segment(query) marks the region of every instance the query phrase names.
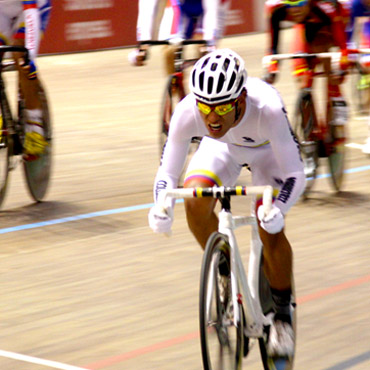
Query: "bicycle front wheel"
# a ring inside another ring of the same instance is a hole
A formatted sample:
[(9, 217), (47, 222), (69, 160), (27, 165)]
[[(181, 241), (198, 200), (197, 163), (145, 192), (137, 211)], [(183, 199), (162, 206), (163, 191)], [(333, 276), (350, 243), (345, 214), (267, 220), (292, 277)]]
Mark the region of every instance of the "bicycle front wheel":
[(319, 163), (318, 150), (318, 144), (312, 133), (316, 123), (316, 117), (311, 93), (300, 92), (296, 105), (293, 123), (293, 129), (299, 144), (301, 154), (304, 164), (304, 170), (306, 177), (306, 185), (304, 193), (304, 197), (308, 197), (307, 196), (314, 184), (317, 175), (317, 171)]
[(225, 369), (238, 370), (242, 369), (243, 347), (243, 317), (241, 303), (234, 307), (232, 297), (236, 295), (231, 284), (230, 273), (230, 248), (226, 236), (215, 231), (210, 237), (207, 243), (202, 265), (200, 283), (200, 299), (199, 304), (201, 345), (203, 364), (205, 370)]
[(332, 140), (333, 142), (331, 146), (330, 153), (328, 156), (329, 168), (331, 176), (330, 178), (333, 186), (336, 191), (340, 191), (342, 186), (344, 176), (345, 164), (345, 137), (346, 137), (344, 125), (338, 126), (332, 125), (330, 126)]
[[(51, 174), (52, 158), (52, 126), (47, 97), (44, 88), (40, 85), (39, 95), (42, 103), (43, 121), (44, 134), (48, 144), (43, 154), (32, 159), (23, 161), (24, 167), (24, 171), (26, 180), (30, 194), (35, 201), (40, 201), (44, 198), (47, 191)], [(18, 107), (19, 111), (19, 117), (21, 126), (24, 127), (24, 115), (23, 111), (24, 107), (24, 103), (21, 97), (20, 98)]]

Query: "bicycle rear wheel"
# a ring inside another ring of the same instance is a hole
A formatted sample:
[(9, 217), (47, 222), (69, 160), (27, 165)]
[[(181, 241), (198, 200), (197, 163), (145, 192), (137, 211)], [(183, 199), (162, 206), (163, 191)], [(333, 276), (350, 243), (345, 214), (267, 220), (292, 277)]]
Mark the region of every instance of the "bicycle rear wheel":
[(11, 158), (13, 154), (13, 139), (8, 133), (6, 122), (4, 121), (2, 113), (0, 108), (0, 207), (4, 200), (6, 193), (9, 177), (9, 173), (11, 165)]
[[(293, 369), (294, 360), (294, 356), (290, 357), (272, 357), (267, 354), (267, 343), (268, 343), (270, 327), (266, 326), (264, 329), (264, 336), (258, 340), (262, 360), (264, 368), (264, 370), (289, 370)], [(270, 286), (264, 273), (262, 259), (261, 260), (260, 268), (259, 287), (260, 303), (265, 316), (273, 313), (273, 311), (271, 291)], [(294, 279), (292, 276), (291, 288), (292, 286), (291, 309), (292, 324), (295, 338), (296, 338), (297, 317), (296, 310), (296, 300)]]
[[(43, 122), (45, 137), (48, 143), (44, 153), (42, 155), (32, 158), (23, 161), (25, 178), (30, 194), (35, 201), (40, 201), (44, 198), (47, 191), (51, 175), (52, 159), (52, 126), (49, 109), (48, 100), (44, 88), (40, 85), (39, 95), (42, 102)], [(23, 129), (24, 127), (24, 102), (20, 95), (18, 106), (18, 111), (20, 124)]]
[(242, 368), (243, 348), (243, 321), (242, 308), (240, 304), (234, 307), (231, 297), (237, 293), (232, 291), (232, 287), (230, 283), (230, 249), (226, 236), (215, 231), (209, 238), (203, 258), (200, 282), (200, 301), (199, 303), (201, 347), (204, 370), (225, 369), (239, 370)]
[(304, 164), (304, 169), (306, 177), (306, 186), (303, 195), (305, 198), (312, 188), (316, 179), (319, 162), (318, 149), (318, 144), (312, 134), (313, 130), (316, 125), (316, 117), (312, 98), (312, 94), (302, 91), (299, 94), (296, 105), (293, 122), (293, 129), (299, 144), (301, 154)]

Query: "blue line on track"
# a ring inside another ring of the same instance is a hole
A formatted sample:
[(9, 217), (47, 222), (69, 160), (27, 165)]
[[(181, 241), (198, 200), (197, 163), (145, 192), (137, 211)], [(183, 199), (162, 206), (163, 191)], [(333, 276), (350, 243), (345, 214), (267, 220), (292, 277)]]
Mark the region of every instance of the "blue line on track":
[[(144, 204), (133, 206), (101, 211), (84, 214), (73, 216), (57, 219), (35, 223), (22, 225), (0, 229), (0, 234), (4, 234), (19, 231), (26, 230), (59, 224), (69, 222), (109, 215), (123, 213), (131, 212), (140, 210), (147, 209), (153, 206), (153, 203)], [(352, 173), (361, 172), (365, 171), (370, 170), (370, 165), (345, 170), (345, 173)], [(318, 178), (325, 178), (330, 177), (330, 174), (323, 174), (316, 177)], [(182, 200), (177, 200), (176, 203), (184, 202)]]
[(323, 370), (346, 370), (351, 368), (361, 363), (363, 363), (370, 360), (370, 351), (364, 353), (357, 356), (351, 358), (335, 365), (325, 369)]

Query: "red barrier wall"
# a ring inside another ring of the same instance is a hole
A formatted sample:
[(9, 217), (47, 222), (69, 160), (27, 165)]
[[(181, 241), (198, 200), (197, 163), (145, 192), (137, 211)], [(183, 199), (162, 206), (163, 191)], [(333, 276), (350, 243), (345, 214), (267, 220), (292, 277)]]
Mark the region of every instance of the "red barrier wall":
[[(50, 21), (46, 34), (41, 44), (40, 54), (48, 53), (71, 52), (101, 49), (135, 45), (136, 41), (136, 25), (138, 6), (138, 0), (55, 0), (53, 4)], [(253, 1), (261, 0), (232, 0), (232, 5), (227, 18), (226, 35), (246, 33), (256, 31), (253, 16)]]

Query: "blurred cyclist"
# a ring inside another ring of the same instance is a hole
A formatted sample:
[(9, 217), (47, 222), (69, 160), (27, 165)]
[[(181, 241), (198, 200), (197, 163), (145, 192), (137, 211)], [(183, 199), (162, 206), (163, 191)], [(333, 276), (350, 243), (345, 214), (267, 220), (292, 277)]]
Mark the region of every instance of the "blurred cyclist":
[(16, 61), (19, 74), (19, 80), (21, 89), (25, 102), (26, 124), (25, 131), (25, 140), (24, 147), (26, 155), (39, 155), (43, 153), (47, 143), (44, 137), (42, 114), (42, 104), (38, 93), (39, 89), (38, 72), (35, 62), (38, 52), (40, 39), (48, 23), (51, 6), (51, 0), (0, 0), (0, 44), (4, 44), (20, 46), (25, 46), (29, 51), (30, 62), (26, 65), (21, 53), (14, 53), (13, 57)]
[[(189, 78), (191, 92), (176, 107), (170, 123), (171, 128), (154, 184), (154, 197), (157, 202), (160, 190), (176, 187), (185, 162), (189, 145), (193, 136), (203, 137), (199, 148), (190, 161), (185, 178), (184, 187), (234, 186), (243, 167), (247, 162), (251, 171), (253, 185), (273, 185), (275, 200), (271, 212), (265, 216), (263, 206), (258, 201), (256, 207), (259, 222), (259, 232), (263, 245), (264, 268), (272, 289), (275, 313), (274, 322), (270, 332), (268, 350), (271, 356), (289, 356), (293, 354), (294, 346), (294, 334), (291, 324), (290, 309), (292, 265), (292, 252), (290, 244), (284, 233), (285, 215), (304, 190), (305, 182), (305, 175), (297, 141), (291, 128), (284, 105), (277, 91), (270, 85), (259, 79), (248, 77), (241, 56), (228, 49), (220, 49), (203, 56), (194, 66)], [(202, 248), (205, 248), (207, 239), (218, 227), (218, 221), (214, 210), (217, 200), (208, 198), (194, 199), (185, 200), (186, 215), (189, 227)], [(149, 223), (154, 232), (169, 232), (172, 224), (174, 202), (168, 202), (165, 215), (155, 206), (149, 211)]]
[[(171, 3), (174, 16), (172, 25), (170, 38), (175, 39), (186, 39), (197, 38), (207, 40), (208, 47), (203, 52), (214, 50), (217, 42), (224, 34), (225, 22), (227, 11), (230, 6), (231, 0), (171, 0)], [(137, 25), (137, 41), (152, 40), (157, 39), (160, 23), (167, 0), (139, 0), (139, 11)], [(143, 45), (131, 52), (129, 56), (130, 61), (133, 65), (142, 66), (148, 54), (148, 46)], [(174, 48), (168, 47), (166, 50), (166, 70), (168, 74), (174, 73), (173, 59)]]
[[(361, 48), (370, 48), (370, 0), (352, 0), (350, 4), (350, 22), (347, 29), (348, 43), (348, 48), (356, 47), (355, 37), (359, 37), (360, 39), (357, 45)], [(359, 61), (362, 71), (359, 88), (363, 90), (367, 91), (367, 105), (365, 104), (368, 108), (367, 113), (370, 114), (370, 55), (361, 55)], [(369, 114), (368, 133), (368, 137), (366, 142), (362, 149), (365, 154), (370, 154), (370, 116)], [(364, 20), (361, 25), (360, 35), (355, 34), (356, 21), (360, 20), (361, 17)]]
[[(348, 13), (343, 5), (338, 0), (267, 0), (266, 7), (268, 17), (270, 36), (269, 55), (278, 53), (280, 25), (282, 21), (290, 21), (295, 23), (294, 30), (293, 52), (301, 52), (314, 53), (327, 52), (332, 47), (338, 47), (341, 51), (341, 57), (339, 63), (340, 69), (345, 71), (349, 65), (346, 40), (345, 25), (348, 20)], [(338, 137), (342, 137), (343, 127), (346, 123), (348, 118), (348, 109), (339, 87), (345, 78), (331, 74), (330, 59), (323, 62), (324, 68), (327, 78), (327, 86), (331, 111), (328, 122), (335, 126)], [(296, 59), (294, 63), (294, 75), (298, 77), (302, 89), (312, 85), (312, 77), (310, 73), (319, 61), (312, 61), (309, 66), (307, 61)], [(278, 70), (278, 62), (272, 62), (267, 68), (266, 82), (274, 82)]]

